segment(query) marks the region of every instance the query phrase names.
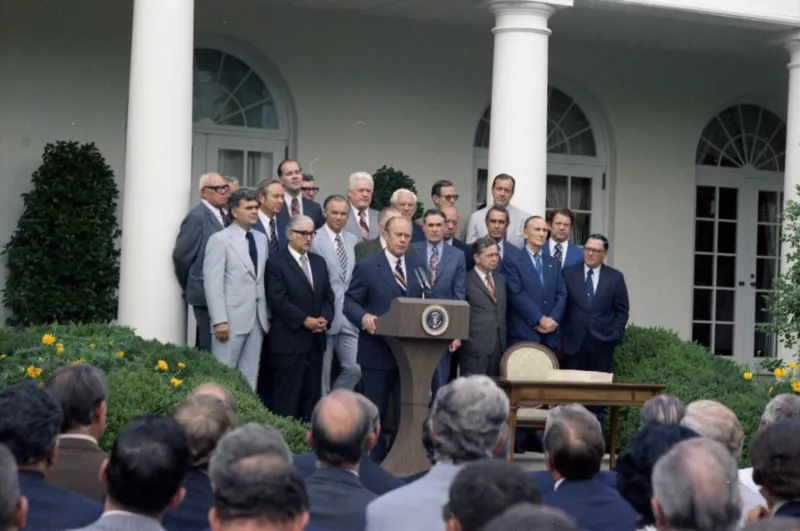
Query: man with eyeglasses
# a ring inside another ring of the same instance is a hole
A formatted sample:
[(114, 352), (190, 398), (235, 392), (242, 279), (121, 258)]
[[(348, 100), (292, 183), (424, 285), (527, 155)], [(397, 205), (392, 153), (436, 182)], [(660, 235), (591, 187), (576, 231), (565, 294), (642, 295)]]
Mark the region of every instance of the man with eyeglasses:
[(283, 218), (287, 221), (291, 218), (300, 215), (306, 215), (312, 219), (315, 228), (321, 227), (324, 222), (321, 206), (314, 201), (307, 198), (302, 194), (303, 178), (303, 173), (298, 161), (287, 159), (279, 164), (277, 168), (277, 175), (284, 187), (285, 195), (284, 204), (279, 214)]
[(303, 174), (301, 190), (303, 197), (311, 201), (315, 201), (316, 196), (320, 189), (320, 187), (316, 185), (315, 178), (312, 174)]
[(270, 388), (273, 392), (273, 412), (279, 415), (308, 421), (321, 393), (322, 365), (326, 344), (326, 333), (334, 316), (335, 295), (332, 289), (325, 259), (316, 254), (309, 252), (316, 233), (313, 220), (306, 215), (292, 217), (287, 230), (288, 246), (271, 256), (267, 265), (266, 286), (267, 302), (273, 310), (269, 341), (270, 362), (274, 367), (272, 384)]
[(208, 173), (201, 176), (198, 183), (201, 199), (201, 203), (193, 208), (182, 221), (173, 252), (172, 258), (175, 274), (182, 290), (185, 302), (192, 307), (197, 325), (196, 346), (211, 353), (211, 327), (203, 282), (203, 268), (206, 245), (211, 236), (229, 224), (228, 213), (226, 209), (230, 187), (223, 176), (217, 173)]
[(591, 234), (587, 239), (583, 249), (584, 259), (583, 263), (564, 268), (563, 275), (567, 291), (567, 304), (561, 321), (563, 360), (560, 368), (567, 369), (612, 372), (614, 348), (621, 342), (629, 316), (629, 304), (628, 293), (622, 272), (604, 264), (609, 246), (608, 238), (600, 234)]

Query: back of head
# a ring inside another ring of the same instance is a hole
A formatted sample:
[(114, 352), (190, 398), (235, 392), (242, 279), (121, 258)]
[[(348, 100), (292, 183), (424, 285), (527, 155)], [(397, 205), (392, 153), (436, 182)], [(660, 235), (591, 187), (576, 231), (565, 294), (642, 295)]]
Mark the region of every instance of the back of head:
[(290, 465), (292, 461), (292, 454), (282, 434), (274, 428), (252, 422), (235, 429), (222, 437), (212, 455), (209, 466), (209, 472), (212, 482), (216, 484), (218, 475), (232, 463), (256, 455), (262, 455), (275, 456)]
[(311, 436), (313, 449), (319, 461), (324, 464), (333, 466), (354, 465), (360, 462), (361, 457), (365, 451), (368, 438), (373, 432), (372, 420), (367, 409), (355, 393), (348, 390), (340, 389), (332, 392), (323, 398), (315, 405), (311, 418)]
[(676, 444), (687, 439), (698, 437), (697, 433), (683, 426), (664, 424), (646, 424), (632, 436), (624, 450), (620, 453), (616, 463), (617, 479), (617, 489), (622, 497), (626, 499), (641, 517), (643, 524), (653, 524), (655, 520), (650, 503), (652, 496), (652, 487), (651, 480), (653, 468), (660, 457), (665, 454)]
[(687, 406), (685, 415), (681, 422), (682, 425), (696, 432), (701, 436), (714, 440), (723, 445), (738, 462), (743, 442), (743, 430), (734, 412), (719, 402), (708, 400), (699, 400), (691, 403)]
[(640, 426), (644, 426), (655, 423), (662, 424), (679, 424), (685, 415), (686, 410), (686, 406), (681, 400), (674, 396), (666, 394), (660, 394), (646, 401), (640, 411)]
[(255, 455), (227, 463), (219, 469), (214, 485), (214, 507), (210, 519), (213, 525), (217, 520), (223, 527), (230, 522), (255, 520), (262, 524), (283, 525), (298, 522), (298, 528), (302, 529), (308, 521), (309, 500), (303, 479), (293, 467), (275, 455)]
[(493, 518), (511, 506), (525, 502), (537, 504), (541, 502), (541, 495), (534, 481), (529, 474), (513, 463), (499, 459), (487, 459), (468, 464), (456, 475), (449, 489), (449, 512), (460, 524), (461, 531), (479, 531)]
[(577, 523), (563, 511), (559, 509), (542, 505), (535, 505), (528, 503), (522, 503), (509, 508), (489, 522), (481, 531), (580, 531)]
[(800, 446), (798, 442), (800, 438), (800, 419), (791, 419), (776, 422), (768, 425), (757, 432), (750, 444), (749, 455), (753, 468), (753, 481), (760, 486), (775, 500), (790, 501), (800, 499)]
[(680, 442), (657, 461), (652, 475), (653, 496), (660, 508), (660, 514), (656, 513), (656, 521), (663, 527), (678, 529), (691, 529), (695, 531), (727, 531), (737, 528), (741, 513), (741, 503), (737, 465), (729, 451), (719, 443), (710, 439), (701, 437)]
[(114, 442), (109, 456), (106, 471), (106, 479), (109, 498), (118, 506), (131, 512), (149, 515), (158, 515), (168, 507), (179, 490), (189, 466), (190, 452), (188, 437), (183, 429), (174, 419), (149, 415), (134, 420), (121, 431)]
[(509, 412), (509, 402), (506, 395), (491, 378), (481, 375), (474, 375), (466, 377), (461, 377), (440, 388), (431, 408), (430, 418), (436, 461), (467, 462), (492, 457), (504, 440), (507, 432), (507, 423)]
[(233, 411), (223, 402), (214, 396), (204, 395), (197, 395), (189, 397), (174, 408), (172, 416), (184, 429), (188, 437), (191, 451), (191, 466), (196, 467), (208, 463), (212, 452), (221, 438), (228, 432), (236, 427), (236, 417)]
[(63, 414), (61, 429), (62, 433), (90, 426), (98, 420), (99, 406), (108, 399), (108, 385), (105, 373), (101, 369), (85, 364), (62, 366), (46, 382), (45, 387), (60, 404)]
[(21, 526), (19, 520), (19, 509), (21, 495), (18, 477), (18, 471), (16, 461), (14, 457), (11, 453), (4, 445), (0, 444), (0, 530), (4, 531), (15, 529)]
[(795, 518), (781, 517), (777, 517), (773, 516), (773, 517), (758, 521), (741, 528), (741, 531), (800, 531), (800, 520)]
[(763, 426), (783, 420), (795, 419), (800, 418), (800, 396), (792, 393), (783, 393), (772, 398), (765, 408), (761, 418), (761, 425)]
[(33, 465), (45, 461), (51, 454), (54, 442), (59, 433), (62, 420), (61, 408), (52, 396), (45, 390), (32, 383), (26, 383), (0, 390), (0, 443), (5, 445), (14, 456), (19, 466)]
[(232, 410), (234, 414), (238, 413), (238, 408), (235, 396), (233, 394), (228, 388), (214, 382), (207, 382), (197, 386), (190, 394), (189, 397), (200, 396), (212, 396), (224, 402)]
[(600, 469), (605, 449), (605, 443), (601, 426), (597, 418), (583, 406), (575, 404), (571, 404), (563, 406), (558, 406), (552, 410), (548, 418), (545, 430), (543, 445), (548, 460), (549, 466), (565, 479), (570, 480), (579, 480), (592, 478), (597, 475)]

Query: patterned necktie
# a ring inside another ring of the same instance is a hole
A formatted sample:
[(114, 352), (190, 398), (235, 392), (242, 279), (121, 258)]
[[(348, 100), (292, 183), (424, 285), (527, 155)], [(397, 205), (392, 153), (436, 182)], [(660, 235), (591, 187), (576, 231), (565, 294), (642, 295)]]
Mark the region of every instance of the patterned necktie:
[(253, 263), (254, 268), (257, 274), (258, 272), (258, 255), (255, 241), (253, 233), (249, 230), (246, 234), (246, 238), (248, 243), (248, 248), (250, 257)]
[(495, 302), (497, 302), (496, 294), (496, 290), (492, 279), (491, 274), (487, 273), (485, 277), (487, 289), (489, 292), (491, 299)]
[(559, 263), (560, 264), (562, 264), (562, 246), (559, 242), (555, 247), (554, 251), (553, 256)]
[(343, 243), (341, 234), (337, 234), (335, 238), (336, 245), (337, 249), (336, 248), (338, 258), (342, 271), (346, 276), (347, 270), (347, 266), (348, 262), (347, 257)]
[(401, 287), (403, 295), (407, 294), (406, 293), (406, 289), (407, 285), (404, 273), (401, 264), (401, 260), (402, 259), (398, 258), (395, 266), (393, 274), (399, 286)]
[(276, 223), (274, 215), (270, 220), (269, 225), (270, 234), (269, 238), (269, 242), (270, 252), (274, 252), (278, 250), (279, 243), (276, 228)]
[(435, 244), (432, 248), (432, 250), (429, 262), (430, 278), (432, 284), (435, 282), (438, 271), (439, 261), (438, 248)]
[(537, 253), (538, 254), (534, 254), (534, 264), (538, 274), (541, 286), (544, 286), (543, 272), (541, 256)]
[(300, 210), (299, 201), (298, 197), (293, 197), (291, 203), (291, 215), (292, 217), (300, 215)]
[(593, 302), (594, 294), (593, 269), (589, 269), (589, 270), (586, 276), (585, 287), (588, 305), (591, 306)]
[(301, 267), (310, 284), (313, 286), (313, 283), (307, 254), (302, 254), (300, 258)]
[(366, 211), (361, 211), (359, 214), (359, 222), (361, 233), (362, 239), (366, 241), (369, 237), (369, 228), (367, 224), (366, 217)]
[(223, 227), (227, 227), (230, 225), (230, 221), (229, 217), (224, 209), (220, 208), (219, 210), (222, 222)]

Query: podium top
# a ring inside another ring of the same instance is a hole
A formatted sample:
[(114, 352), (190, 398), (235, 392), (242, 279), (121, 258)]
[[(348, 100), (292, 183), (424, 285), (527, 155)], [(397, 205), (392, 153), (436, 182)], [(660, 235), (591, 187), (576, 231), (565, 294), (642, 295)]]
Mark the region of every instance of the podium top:
[(438, 299), (427, 299), (400, 297), (392, 300), (390, 310), (378, 318), (377, 334), (401, 338), (436, 339), (448, 340), (459, 339), (467, 339), (469, 335), (469, 304), (465, 301)]

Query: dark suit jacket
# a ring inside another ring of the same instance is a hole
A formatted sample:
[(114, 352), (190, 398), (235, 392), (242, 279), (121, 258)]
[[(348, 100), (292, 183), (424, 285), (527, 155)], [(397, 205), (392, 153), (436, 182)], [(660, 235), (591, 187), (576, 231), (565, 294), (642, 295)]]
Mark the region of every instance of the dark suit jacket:
[(498, 302), (493, 301), (490, 296), (488, 290), (477, 269), (473, 269), (467, 275), (467, 301), (470, 305), (469, 328), (469, 339), (462, 342), (460, 356), (490, 356), (494, 353), (495, 347), (499, 339), (501, 353), (505, 351), (508, 342), (506, 317), (507, 311), (507, 290), (506, 277), (493, 271), (492, 277)]
[(540, 284), (539, 276), (534, 266), (530, 255), (525, 249), (506, 258), (503, 265), (503, 272), (506, 276), (508, 284), (509, 312), (508, 311), (509, 341), (511, 345), (519, 342), (528, 341), (544, 344), (555, 350), (559, 347), (558, 329), (553, 333), (542, 336), (534, 330), (542, 316), (549, 316), (560, 324), (566, 306), (566, 292), (559, 262), (553, 258), (542, 256), (544, 285)]
[[(366, 455), (361, 458), (359, 470), (359, 477), (363, 485), (370, 491), (378, 495), (382, 495), (406, 484), (405, 482), (384, 469), (378, 464), (373, 461), (369, 456)], [(311, 475), (317, 468), (316, 455), (312, 452), (301, 454), (297, 454), (293, 456), (293, 465), (304, 478)]]
[[(315, 229), (319, 229), (324, 223), (324, 218), (321, 206), (317, 203), (302, 196), (302, 208), (303, 214), (311, 218), (314, 222)], [(290, 219), (289, 210), (290, 206), (288, 203), (284, 202), (282, 209), (278, 214), (279, 218), (283, 218), (286, 223)]]
[(785, 504), (778, 508), (778, 509), (773, 516), (780, 517), (786, 517), (791, 518), (800, 519), (800, 502), (796, 501), (792, 501)]
[(589, 531), (633, 531), (637, 529), (638, 516), (634, 510), (620, 495), (617, 491), (605, 485), (596, 478), (588, 480), (568, 480), (561, 483), (556, 490), (544, 493), (543, 498), (544, 505), (562, 509), (576, 521), (581, 529)]
[[(567, 246), (567, 252), (562, 268), (569, 267), (584, 262), (583, 252), (583, 248), (570, 242)], [(542, 249), (542, 256), (551, 256), (550, 251), (550, 245), (551, 241), (549, 238)]]
[[(276, 232), (278, 239), (278, 248), (284, 248), (288, 243), (286, 230), (288, 224), (287, 219), (276, 215)], [(252, 228), (266, 235), (268, 239), (268, 248), (269, 246), (269, 240), (268, 227), (265, 227), (262, 222), (260, 216), (257, 222)]]
[[(554, 490), (554, 482), (549, 472), (545, 471), (535, 471), (530, 473), (531, 478), (535, 481), (540, 491), (543, 495)], [(595, 479), (604, 485), (615, 490), (617, 489), (617, 471), (604, 471), (599, 472)]]
[(416, 256), (405, 255), (407, 289), (405, 296), (393, 275), (393, 267), (389, 263), (384, 252), (366, 257), (356, 264), (348, 291), (345, 296), (343, 311), (345, 316), (360, 332), (359, 336), (357, 360), (362, 369), (390, 370), (396, 368), (396, 361), (388, 345), (381, 336), (368, 334), (363, 330), (362, 321), (365, 314), (371, 314), (379, 317), (387, 313), (394, 298), (403, 296), (410, 297), (421, 297), (420, 287), (413, 272), (417, 267), (425, 268), (424, 262)]
[(103, 506), (98, 502), (57, 486), (48, 484), (40, 474), (32, 471), (20, 470), (18, 475), (19, 479), (21, 494), (27, 497), (29, 504), (28, 519), (24, 531), (49, 531), (84, 527), (96, 521), (103, 512)]
[(417, 222), (412, 222), (412, 242), (416, 242), (425, 241), (426, 239), (424, 232), (421, 226)]
[(503, 243), (503, 251), (498, 268), (499, 272), (504, 272), (504, 265), (506, 261), (515, 255), (523, 251), (521, 248), (504, 240)]
[(472, 246), (456, 238), (452, 238), (452, 247), (460, 250), (464, 253), (465, 257), (465, 263), (467, 271), (470, 271), (474, 266), (474, 258), (472, 252)]
[[(465, 260), (462, 253), (448, 244), (441, 244), (441, 254), (437, 274), (432, 289), (431, 298), (437, 299), (460, 300), (466, 300), (466, 269)], [(430, 270), (428, 258), (427, 241), (411, 243), (417, 254), (427, 265), (426, 270), (430, 276)]]
[(266, 295), (268, 304), (272, 311), (272, 326), (269, 332), (269, 345), (271, 354), (284, 354), (305, 353), (313, 349), (324, 351), (326, 339), (325, 333), (313, 333), (302, 324), (307, 317), (324, 317), (330, 324), (334, 317), (334, 294), (329, 280), (327, 266), (323, 258), (311, 252), (307, 253), (314, 284), (313, 288), (300, 266), (291, 254), (288, 248), (283, 248), (268, 260), (266, 270)]
[(66, 437), (59, 439), (58, 453), (55, 465), (48, 472), (46, 482), (98, 501), (103, 501), (106, 492), (99, 479), (99, 470), (107, 455), (96, 443), (83, 439)]
[(193, 208), (182, 221), (173, 252), (172, 258), (175, 274), (182, 289), (186, 303), (193, 306), (205, 307), (206, 303), (203, 279), (203, 266), (206, 244), (211, 235), (222, 229), (223, 227), (208, 207), (201, 203)]
[[(380, 242), (380, 237), (357, 243), (354, 248), (356, 261), (359, 261), (368, 256), (384, 252)], [(407, 255), (413, 256), (416, 255), (416, 251), (410, 245), (407, 251)]]
[(368, 504), (377, 498), (376, 494), (366, 489), (357, 475), (348, 470), (330, 467), (319, 467), (309, 476), (305, 478), (305, 482), (309, 496), (311, 524), (325, 529), (329, 531), (363, 531), (366, 526), (366, 509)]
[(163, 521), (163, 527), (168, 531), (200, 531), (208, 528), (208, 513), (214, 503), (213, 493), (209, 476), (203, 468), (193, 468), (184, 476), (183, 486), (186, 492), (185, 497), (179, 506), (166, 512)]
[(565, 355), (573, 355), (579, 352), (587, 336), (608, 347), (611, 352), (622, 339), (629, 316), (628, 293), (623, 275), (615, 269), (605, 265), (601, 266), (597, 286), (591, 307), (588, 303), (585, 287), (584, 263), (563, 269), (564, 281), (567, 293), (567, 306), (561, 321), (561, 329), (563, 340), (563, 351)]

